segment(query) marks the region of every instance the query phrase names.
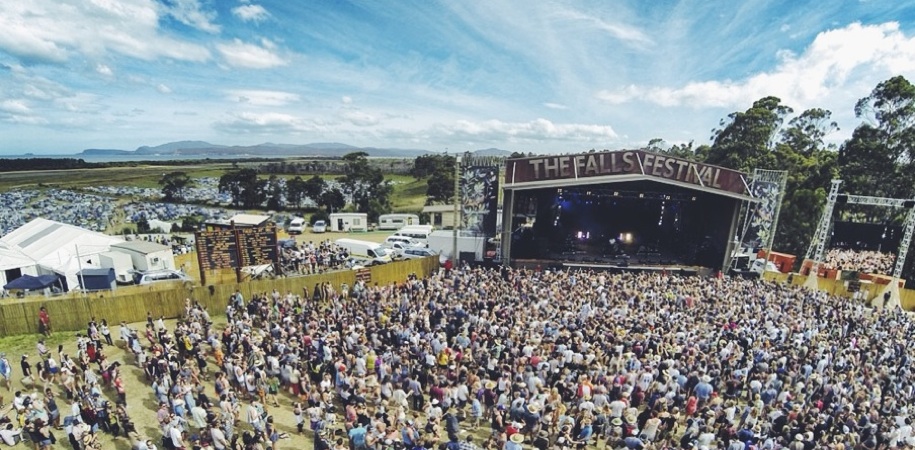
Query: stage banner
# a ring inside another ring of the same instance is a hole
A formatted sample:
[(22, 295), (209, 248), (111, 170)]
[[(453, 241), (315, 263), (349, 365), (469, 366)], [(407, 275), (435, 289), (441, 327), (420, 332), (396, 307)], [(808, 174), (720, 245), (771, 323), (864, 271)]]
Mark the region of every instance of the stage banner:
[(775, 233), (782, 202), (784, 198), (788, 172), (756, 169), (753, 174), (752, 182), (750, 187), (752, 197), (759, 201), (750, 204), (745, 224), (742, 242), (743, 248), (759, 248), (772, 250)]
[(461, 194), (461, 219), (462, 229), (469, 233), (476, 235), (494, 236), (496, 232), (498, 193), (499, 185), (498, 180), (500, 168), (496, 166), (469, 166), (463, 170), (460, 182)]

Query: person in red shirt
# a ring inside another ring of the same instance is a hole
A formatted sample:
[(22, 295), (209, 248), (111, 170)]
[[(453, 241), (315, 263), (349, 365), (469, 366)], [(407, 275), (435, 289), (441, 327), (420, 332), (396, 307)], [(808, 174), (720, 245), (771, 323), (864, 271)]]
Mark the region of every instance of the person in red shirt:
[(38, 316), (39, 318), (39, 332), (50, 338), (51, 332), (51, 324), (49, 315), (45, 307), (41, 306)]

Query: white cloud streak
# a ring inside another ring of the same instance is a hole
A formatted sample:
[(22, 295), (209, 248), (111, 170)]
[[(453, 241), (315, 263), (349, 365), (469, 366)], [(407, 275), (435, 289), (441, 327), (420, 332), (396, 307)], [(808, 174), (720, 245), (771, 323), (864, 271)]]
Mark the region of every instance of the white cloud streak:
[(77, 54), (99, 57), (111, 52), (144, 60), (153, 60), (161, 57), (189, 61), (204, 61), (209, 59), (209, 51), (203, 46), (164, 34), (159, 28), (161, 8), (152, 0), (33, 0), (28, 2), (10, 1), (0, 3), (0, 50), (8, 53), (25, 63), (63, 63)]
[(844, 89), (863, 75), (868, 79), (867, 84), (874, 85), (890, 74), (909, 73), (915, 70), (915, 38), (906, 36), (900, 31), (898, 23), (890, 22), (878, 25), (851, 24), (847, 27), (821, 32), (800, 56), (783, 50), (779, 55), (781, 61), (773, 70), (757, 74), (743, 80), (717, 80), (692, 82), (680, 87), (667, 87), (632, 85), (617, 90), (602, 90), (596, 93), (596, 98), (611, 104), (620, 104), (638, 100), (650, 102), (665, 107), (689, 106), (696, 107), (737, 107), (746, 106), (756, 99), (769, 95), (777, 96), (787, 104), (801, 106), (821, 103)]
[(171, 0), (168, 10), (168, 14), (180, 22), (184, 24), (211, 34), (218, 34), (222, 28), (213, 22), (217, 15), (215, 11), (205, 9), (198, 0)]
[(261, 22), (269, 18), (270, 14), (263, 6), (255, 4), (246, 4), (234, 8), (231, 10), (234, 15), (243, 21), (248, 22)]
[(270, 41), (265, 39), (261, 41), (263, 46), (244, 42), (239, 39), (234, 39), (233, 41), (216, 45), (217, 49), (229, 66), (236, 68), (259, 69), (267, 69), (285, 65), (289, 63), (271, 50), (275, 45)]
[(258, 106), (283, 106), (300, 101), (300, 95), (282, 91), (260, 90), (230, 90), (226, 92), (226, 98), (231, 101), (241, 103)]

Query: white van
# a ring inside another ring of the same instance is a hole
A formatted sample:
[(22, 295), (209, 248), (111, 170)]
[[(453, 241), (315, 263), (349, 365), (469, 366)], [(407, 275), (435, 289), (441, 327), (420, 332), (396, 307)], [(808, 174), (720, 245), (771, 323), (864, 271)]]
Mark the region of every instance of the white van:
[(385, 249), (381, 244), (374, 242), (353, 239), (343, 238), (335, 241), (336, 245), (346, 250), (350, 257), (367, 261), (371, 264), (384, 264), (392, 261), (392, 257), (389, 250)]
[(378, 230), (397, 230), (407, 226), (419, 225), (419, 216), (415, 214), (400, 214), (395, 213), (391, 214), (379, 215)]
[(411, 238), (424, 244), (428, 244), (429, 235), (431, 235), (433, 231), (433, 227), (430, 225), (421, 225), (417, 226), (405, 227), (393, 233), (393, 236), (401, 236)]
[(287, 233), (291, 235), (298, 234), (303, 234), (306, 222), (303, 218), (296, 217), (291, 220), (289, 225), (287, 228)]
[(325, 233), (327, 230), (327, 225), (325, 221), (323, 220), (316, 220), (312, 228), (312, 232), (315, 233)]

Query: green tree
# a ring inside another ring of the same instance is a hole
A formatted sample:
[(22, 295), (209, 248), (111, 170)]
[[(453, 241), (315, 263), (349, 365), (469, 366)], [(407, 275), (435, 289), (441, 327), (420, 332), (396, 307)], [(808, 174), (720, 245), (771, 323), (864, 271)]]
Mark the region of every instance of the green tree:
[(825, 203), (829, 182), (838, 175), (837, 157), (834, 147), (826, 144), (824, 139), (828, 135), (838, 130), (837, 124), (831, 120), (831, 111), (815, 108), (806, 111), (791, 120), (788, 125), (780, 134), (781, 139), (775, 150), (777, 165), (772, 169), (788, 171), (788, 178), (775, 238), (779, 250), (798, 255), (803, 255), (815, 230)]
[[(369, 220), (376, 220), (379, 210), (383, 212), (390, 210), (390, 195), (393, 189), (389, 182), (385, 181), (381, 170), (371, 165), (368, 160), (368, 154), (364, 152), (353, 152), (343, 156), (344, 168), (344, 176), (337, 179), (350, 196), (354, 205), (358, 211), (369, 213)], [(371, 206), (371, 202), (376, 202), (376, 207)]]
[(138, 219), (136, 223), (137, 229), (137, 234), (147, 234), (151, 232), (151, 228), (148, 219), (144, 216)]
[(193, 185), (193, 181), (185, 172), (179, 171), (165, 173), (158, 183), (162, 188), (163, 200), (167, 202), (182, 202), (185, 198), (185, 189)]
[(346, 202), (344, 194), (340, 189), (335, 187), (324, 191), (321, 195), (318, 204), (327, 208), (330, 213), (341, 210), (345, 206)]
[(271, 175), (268, 180), (260, 180), (258, 184), (259, 186), (259, 190), (266, 199), (266, 206), (268, 210), (275, 211), (283, 210), (285, 204), (284, 201), (284, 186), (276, 175)]
[(321, 204), (320, 200), (327, 188), (327, 183), (324, 179), (317, 175), (314, 175), (306, 181), (303, 187), (303, 192), (305, 196), (313, 201), (317, 204)]
[(258, 182), (257, 173), (254, 169), (247, 168), (228, 172), (221, 177), (218, 186), (219, 192), (231, 194), (233, 206), (237, 207), (241, 206), (247, 209), (257, 208), (264, 200), (263, 193)]
[(879, 83), (870, 95), (859, 100), (855, 107), (856, 116), (864, 121), (854, 131), (851, 138), (843, 144), (839, 151), (839, 163), (845, 191), (865, 195), (900, 198), (911, 198), (915, 192), (915, 87), (901, 75)]
[(705, 158), (705, 162), (748, 172), (756, 168), (772, 168), (776, 166), (775, 156), (773, 150), (779, 136), (779, 131), (787, 115), (793, 112), (792, 108), (781, 104), (781, 99), (770, 96), (757, 100), (746, 112), (734, 112), (720, 122), (719, 128), (713, 130), (713, 143)]
[(288, 202), (292, 207), (297, 208), (301, 206), (302, 201), (305, 197), (305, 182), (300, 176), (296, 176), (286, 182), (286, 198)]

